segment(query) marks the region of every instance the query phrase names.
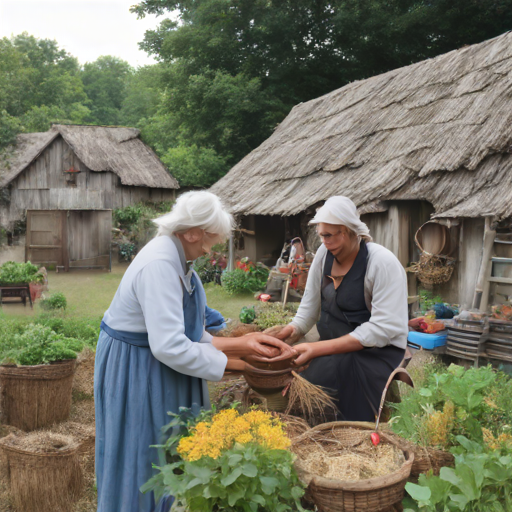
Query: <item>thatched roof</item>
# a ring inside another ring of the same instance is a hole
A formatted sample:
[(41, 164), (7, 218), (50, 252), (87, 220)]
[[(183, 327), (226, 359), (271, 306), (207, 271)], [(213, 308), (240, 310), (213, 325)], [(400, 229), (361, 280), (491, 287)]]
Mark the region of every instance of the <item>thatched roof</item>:
[(451, 217), (495, 214), (504, 217), (512, 216), (512, 32), (494, 39), (361, 81), (352, 83), (317, 99), (295, 106), (271, 137), (237, 164), (228, 174), (212, 187), (212, 191), (222, 197), (235, 213), (293, 215), (336, 194), (348, 195), (363, 212), (383, 210), (386, 200), (425, 200), (432, 203), (438, 216)]
[(92, 171), (110, 171), (118, 175), (123, 185), (156, 188), (178, 189), (179, 185), (156, 155), (139, 137), (140, 133), (138, 129), (122, 127), (80, 126), (74, 125), (54, 125), (48, 132), (23, 134), (19, 135), (16, 146), (6, 151), (0, 159), (0, 188), (5, 187), (39, 156), (54, 139), (61, 135), (83, 164)]

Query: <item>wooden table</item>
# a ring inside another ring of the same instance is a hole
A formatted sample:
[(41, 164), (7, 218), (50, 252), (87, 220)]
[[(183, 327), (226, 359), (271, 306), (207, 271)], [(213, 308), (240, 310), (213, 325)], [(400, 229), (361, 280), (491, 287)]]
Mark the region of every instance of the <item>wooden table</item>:
[(4, 303), (11, 303), (9, 302), (4, 302), (4, 298), (20, 298), (26, 308), (27, 298), (28, 298), (31, 308), (33, 308), (33, 305), (31, 297), (29, 284), (21, 284), (19, 285), (0, 285), (0, 305)]

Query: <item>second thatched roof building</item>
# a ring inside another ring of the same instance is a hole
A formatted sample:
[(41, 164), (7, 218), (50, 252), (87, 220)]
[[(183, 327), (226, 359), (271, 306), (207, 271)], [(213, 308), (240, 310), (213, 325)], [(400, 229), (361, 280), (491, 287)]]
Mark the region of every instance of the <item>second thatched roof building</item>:
[[(245, 246), (251, 257), (261, 259), (278, 249), (286, 235), (306, 234), (306, 225), (317, 207), (331, 195), (346, 195), (355, 202), (377, 241), (395, 252), (404, 265), (419, 258), (419, 253), (413, 241), (415, 232), (430, 219), (445, 220), (452, 228), (433, 228), (425, 239), (433, 238), (439, 246), (441, 236), (452, 239), (450, 253), (458, 262), (450, 282), (439, 289), (448, 299), (471, 305), (481, 261), (485, 216), (499, 222), (498, 230), (509, 232), (512, 209), (512, 36), (510, 32), (497, 38), (365, 80), (352, 83), (317, 99), (295, 106), (271, 137), (237, 164), (212, 190), (224, 199), (234, 213), (244, 217), (245, 227), (256, 232), (255, 237), (245, 236)], [(495, 255), (509, 258), (509, 244), (495, 246)], [(501, 284), (494, 290), (493, 301), (506, 294)], [(504, 266), (505, 279), (512, 276)]]

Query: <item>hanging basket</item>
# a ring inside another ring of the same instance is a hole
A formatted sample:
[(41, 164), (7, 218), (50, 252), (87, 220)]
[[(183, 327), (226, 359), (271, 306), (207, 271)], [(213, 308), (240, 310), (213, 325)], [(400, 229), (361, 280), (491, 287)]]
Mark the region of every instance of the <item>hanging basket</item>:
[(12, 498), (17, 511), (56, 512), (69, 512), (72, 508), (73, 503), (79, 498), (83, 487), (83, 477), (78, 455), (80, 446), (71, 437), (55, 434), (39, 432), (21, 436), (10, 435), (0, 441), (0, 445), (6, 457)]
[[(403, 500), (405, 485), (410, 475), (414, 459), (414, 455), (404, 443), (386, 434), (381, 432), (381, 444), (391, 444), (403, 453), (403, 463), (398, 469), (387, 475), (355, 481), (344, 481), (327, 478), (310, 473), (304, 466), (303, 460), (299, 454), (295, 464), (299, 477), (307, 487), (306, 495), (316, 506), (319, 512), (384, 512)], [(351, 449), (357, 447), (361, 439), (368, 437), (374, 425), (363, 425), (359, 422), (331, 422), (314, 427), (295, 439), (292, 446), (292, 451), (298, 447), (303, 446), (309, 437), (325, 434), (334, 434), (340, 447)]]
[(415, 235), (415, 242), (420, 251), (420, 260), (409, 267), (405, 270), (416, 274), (420, 282), (428, 288), (448, 282), (452, 275), (455, 267), (456, 259), (453, 255), (456, 249), (451, 242), (450, 237), (450, 231), (448, 227), (432, 221), (429, 221), (421, 226), (417, 231)]
[(2, 415), (2, 422), (27, 432), (59, 423), (68, 419), (70, 412), (73, 379), (76, 367), (76, 360), (65, 360), (46, 365), (24, 366), (0, 366), (0, 385), (1, 389), (0, 402), (0, 408)]

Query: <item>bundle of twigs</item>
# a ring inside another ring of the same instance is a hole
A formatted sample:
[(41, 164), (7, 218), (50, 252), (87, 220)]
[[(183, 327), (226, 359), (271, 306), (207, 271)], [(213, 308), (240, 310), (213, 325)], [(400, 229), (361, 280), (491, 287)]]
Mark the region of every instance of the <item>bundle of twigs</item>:
[(337, 408), (332, 397), (322, 387), (314, 385), (302, 377), (294, 371), (292, 371), (293, 378), (288, 391), (288, 405), (284, 414), (289, 414), (293, 413), (305, 419), (310, 425), (320, 420), (323, 422), (327, 421), (327, 416), (336, 415)]

